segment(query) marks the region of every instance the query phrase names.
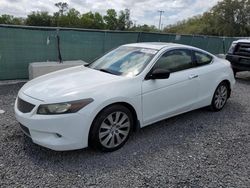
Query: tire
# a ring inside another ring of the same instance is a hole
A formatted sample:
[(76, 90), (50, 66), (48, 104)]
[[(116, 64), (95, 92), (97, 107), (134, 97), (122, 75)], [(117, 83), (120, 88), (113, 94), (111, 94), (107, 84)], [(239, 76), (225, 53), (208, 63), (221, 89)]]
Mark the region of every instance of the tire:
[(100, 112), (95, 119), (92, 124), (89, 136), (89, 145), (93, 147), (102, 151), (110, 152), (113, 151), (120, 149), (127, 141), (131, 133), (133, 126), (133, 119), (132, 114), (129, 109), (121, 105), (113, 105), (107, 107)]
[(216, 112), (222, 110), (224, 107), (229, 97), (230, 93), (230, 89), (227, 83), (225, 82), (223, 82), (219, 84), (214, 93), (212, 101), (210, 107), (211, 110)]

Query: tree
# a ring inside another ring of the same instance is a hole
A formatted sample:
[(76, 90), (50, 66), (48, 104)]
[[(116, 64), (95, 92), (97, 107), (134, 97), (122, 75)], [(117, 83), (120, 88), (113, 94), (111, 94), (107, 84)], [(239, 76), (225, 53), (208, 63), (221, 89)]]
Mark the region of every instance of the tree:
[(55, 3), (55, 6), (59, 9), (58, 13), (59, 11), (60, 16), (64, 15), (64, 14), (68, 9), (69, 7), (67, 3), (65, 2), (57, 2), (59, 3)]
[(248, 36), (250, 32), (250, 0), (224, 0), (219, 2), (209, 11), (204, 13), (203, 15), (190, 18), (186, 20), (179, 22), (176, 24), (167, 26), (164, 30), (165, 32), (185, 34), (200, 34), (209, 35), (232, 36)]
[(117, 14), (115, 10), (113, 9), (108, 9), (106, 15), (104, 16), (104, 20), (106, 23), (106, 25), (107, 29), (112, 30), (116, 30), (117, 28), (117, 20), (118, 22), (117, 18)]
[(96, 12), (94, 15), (94, 28), (97, 29), (105, 29), (105, 25), (102, 15), (100, 13)]
[(23, 18), (14, 17), (12, 21), (12, 24), (15, 25), (24, 25), (26, 20)]
[(0, 23), (3, 24), (12, 24), (13, 16), (5, 14), (1, 16), (0, 19)]
[(35, 26), (51, 26), (52, 24), (52, 17), (47, 13), (49, 12), (33, 12), (29, 15), (28, 16), (26, 20), (26, 25)]
[(71, 9), (69, 9), (69, 10), (66, 15), (67, 16), (61, 16), (61, 20), (60, 21), (61, 25), (69, 27), (80, 27), (80, 12), (73, 8)]
[(126, 29), (130, 29), (133, 24), (133, 23), (130, 19), (130, 10), (129, 9), (125, 9), (125, 27)]
[(55, 6), (59, 9), (57, 13), (56, 11), (53, 16), (53, 26), (67, 26), (67, 21), (66, 21), (67, 19), (65, 15), (65, 14), (69, 8), (68, 4), (65, 2), (57, 2), (59, 3), (55, 3)]
[(88, 28), (93, 29), (94, 25), (94, 14), (91, 12), (87, 12), (89, 13), (82, 14), (81, 19), (81, 27), (86, 28)]
[(150, 26), (146, 24), (143, 25), (139, 25), (135, 26), (132, 28), (130, 29), (133, 31), (150, 32), (156, 32), (159, 30), (153, 25)]
[(220, 2), (215, 6), (213, 7), (211, 11), (213, 13), (214, 19), (218, 22), (216, 23), (217, 27), (216, 26), (218, 35), (236, 36), (243, 35), (247, 35), (249, 31), (249, 23), (248, 19), (250, 15), (249, 8), (249, 1), (247, 0), (225, 0)]
[(96, 29), (104, 29), (105, 27), (105, 26), (102, 15), (101, 14), (97, 12), (93, 13), (91, 12), (87, 12), (89, 13), (82, 14), (81, 19), (80, 17), (81, 27), (85, 28)]
[(126, 28), (126, 16), (124, 11), (120, 11), (120, 14), (117, 21), (117, 29), (120, 30), (125, 30)]
[(24, 23), (24, 19), (15, 17), (11, 15), (3, 14), (5, 15), (0, 16), (0, 24), (6, 24), (19, 25), (23, 25)]
[(120, 12), (117, 22), (117, 29), (120, 30), (126, 30), (130, 29), (133, 23), (132, 22), (130, 19), (130, 10), (128, 9), (126, 9), (123, 11), (124, 10), (120, 11)]
[(213, 35), (217, 35), (216, 26), (216, 20), (211, 12), (205, 12), (201, 18), (200, 23), (201, 21), (202, 26), (201, 24), (202, 30), (200, 34)]

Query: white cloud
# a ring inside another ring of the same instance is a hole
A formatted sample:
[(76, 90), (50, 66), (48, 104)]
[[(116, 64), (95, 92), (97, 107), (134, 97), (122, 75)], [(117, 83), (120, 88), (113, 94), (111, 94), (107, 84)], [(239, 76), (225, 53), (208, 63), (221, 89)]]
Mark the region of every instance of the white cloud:
[[(207, 1), (197, 0), (118, 0), (120, 1), (114, 0), (62, 0), (63, 2), (67, 2), (71, 8), (74, 8), (78, 10), (82, 13), (90, 11), (96, 12), (95, 11), (105, 14), (106, 10), (112, 8), (116, 9), (118, 11), (122, 10), (126, 8), (130, 9), (131, 13), (131, 19), (136, 20), (137, 24), (141, 24), (158, 25), (159, 17), (158, 10), (163, 10), (165, 11), (162, 18), (162, 21), (164, 25), (172, 24), (176, 22), (198, 14), (200, 14), (208, 10), (220, 0), (211, 0)], [(26, 17), (30, 12), (35, 11), (47, 11), (51, 13), (51, 14), (58, 9), (53, 5), (60, 0), (56, 1), (52, 0), (38, 0), (34, 1), (26, 0), (0, 0), (0, 14), (10, 14), (21, 17)]]

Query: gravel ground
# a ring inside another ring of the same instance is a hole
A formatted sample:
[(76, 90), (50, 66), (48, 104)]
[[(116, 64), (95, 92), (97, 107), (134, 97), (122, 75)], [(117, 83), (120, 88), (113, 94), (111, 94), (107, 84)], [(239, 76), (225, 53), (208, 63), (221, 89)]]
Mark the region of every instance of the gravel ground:
[(250, 186), (250, 73), (241, 73), (231, 97), (223, 111), (215, 113), (202, 109), (191, 112), (163, 121), (134, 133), (125, 146), (121, 149), (112, 153), (103, 153), (88, 149), (66, 152), (55, 152), (36, 145), (23, 135), (14, 117), (13, 106), (17, 92), (23, 83), (7, 84), (0, 85), (0, 110), (4, 110), (5, 114), (0, 114), (0, 187), (237, 187), (241, 188)]

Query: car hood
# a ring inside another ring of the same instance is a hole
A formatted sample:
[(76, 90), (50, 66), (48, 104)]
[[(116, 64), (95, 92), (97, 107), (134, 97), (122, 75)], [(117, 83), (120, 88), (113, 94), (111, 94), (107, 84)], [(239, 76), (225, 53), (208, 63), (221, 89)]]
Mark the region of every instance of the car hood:
[(91, 90), (99, 88), (100, 86), (126, 79), (126, 77), (118, 76), (92, 69), (81, 66), (70, 68), (59, 71), (42, 76), (30, 81), (24, 85), (20, 92), (22, 92), (26, 95), (39, 100), (44, 101), (50, 101), (51, 99), (55, 99), (52, 101), (60, 101), (60, 99), (65, 98), (73, 99), (81, 96), (81, 94), (85, 93), (89, 93)]

